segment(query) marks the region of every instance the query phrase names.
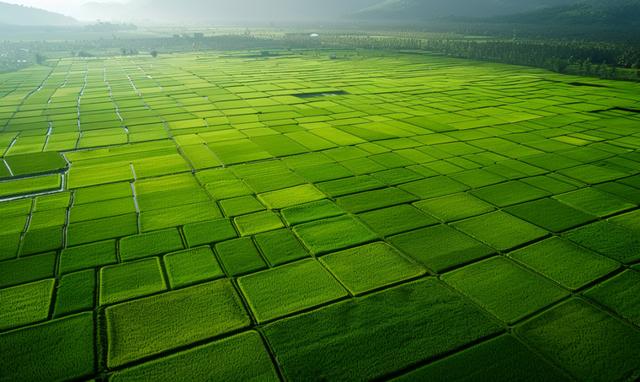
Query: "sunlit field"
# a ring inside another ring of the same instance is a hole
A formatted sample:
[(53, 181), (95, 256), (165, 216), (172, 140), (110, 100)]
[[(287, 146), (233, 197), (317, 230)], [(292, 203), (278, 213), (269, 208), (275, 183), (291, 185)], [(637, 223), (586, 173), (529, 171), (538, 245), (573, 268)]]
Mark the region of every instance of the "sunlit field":
[(640, 377), (640, 84), (563, 75), (544, 70), (428, 55), (356, 51), (292, 51), (185, 54), (62, 60), (52, 67), (36, 66), (0, 76), (0, 342), (0, 381), (40, 380), (159, 381), (217, 380), (409, 380), (426, 381), (479, 380), (496, 381), (633, 380)]

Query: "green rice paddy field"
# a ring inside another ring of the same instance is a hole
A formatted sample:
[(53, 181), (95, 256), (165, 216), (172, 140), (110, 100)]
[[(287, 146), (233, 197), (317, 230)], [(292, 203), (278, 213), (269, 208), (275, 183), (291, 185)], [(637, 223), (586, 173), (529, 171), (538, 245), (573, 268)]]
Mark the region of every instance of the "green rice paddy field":
[(640, 85), (560, 75), (541, 70), (424, 55), (359, 53), (339, 60), (304, 52), (260, 59), (248, 54), (207, 53), (150, 58), (62, 59), (53, 68), (36, 67), (0, 76), (0, 381), (84, 380), (115, 381), (257, 380), (546, 381), (633, 381), (640, 375)]

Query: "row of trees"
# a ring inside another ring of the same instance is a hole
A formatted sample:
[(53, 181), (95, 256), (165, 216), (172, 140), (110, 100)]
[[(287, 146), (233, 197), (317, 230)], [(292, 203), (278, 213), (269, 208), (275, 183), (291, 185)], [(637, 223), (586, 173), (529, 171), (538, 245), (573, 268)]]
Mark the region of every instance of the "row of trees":
[[(543, 68), (559, 72), (597, 76), (609, 78), (640, 79), (640, 48), (630, 44), (619, 44), (600, 42), (568, 41), (506, 40), (439, 39), (410, 37), (333, 36), (323, 39), (325, 46), (337, 47), (352, 47), (372, 49), (413, 50), (427, 51), (454, 57), (482, 60)], [(620, 71), (621, 67), (628, 70)]]

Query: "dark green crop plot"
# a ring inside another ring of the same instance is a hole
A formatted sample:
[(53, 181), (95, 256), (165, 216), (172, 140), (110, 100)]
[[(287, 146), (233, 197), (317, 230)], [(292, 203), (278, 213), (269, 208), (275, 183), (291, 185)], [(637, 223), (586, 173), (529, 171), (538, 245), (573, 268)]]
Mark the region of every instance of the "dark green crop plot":
[(236, 238), (237, 234), (230, 221), (225, 219), (217, 219), (215, 220), (188, 224), (183, 227), (184, 236), (189, 247), (196, 247), (201, 245), (215, 243), (231, 239)]
[(109, 367), (117, 367), (144, 357), (152, 355), (197, 341), (210, 338), (248, 326), (250, 321), (234, 289), (228, 279), (209, 283), (109, 307), (105, 310), (108, 332), (108, 356), (107, 360)]
[(389, 238), (390, 243), (396, 247), (409, 255), (435, 272), (440, 272), (489, 256), (495, 252), (493, 249), (462, 233), (446, 225), (438, 225), (438, 226), (426, 228), (402, 234)]
[(427, 358), (439, 355), (480, 338), (497, 332), (501, 329), (494, 321), (457, 295), (433, 280), (427, 280), (414, 283), (358, 299), (349, 300), (320, 310), (274, 323), (265, 328), (265, 334), (287, 378), (294, 380), (336, 380), (371, 379), (383, 376)]
[(54, 317), (59, 317), (83, 311), (89, 311), (94, 309), (96, 297), (95, 299), (97, 285), (96, 278), (96, 274), (95, 270), (85, 270), (61, 277), (56, 294)]
[(0, 357), (3, 361), (0, 381), (37, 380), (64, 380), (77, 379), (91, 376), (94, 372), (94, 332), (93, 315), (89, 313), (84, 313), (79, 315), (47, 322), (42, 324), (6, 333), (0, 335)]
[(620, 262), (625, 263), (632, 263), (640, 258), (640, 229), (633, 229), (605, 221), (601, 221), (567, 233), (567, 238), (575, 242), (580, 245), (588, 248)]
[(471, 191), (473, 195), (494, 205), (500, 207), (504, 207), (541, 198), (547, 196), (551, 196), (548, 192), (518, 181), (512, 181), (482, 188), (477, 190)]
[(50, 253), (41, 255), (26, 257), (8, 261), (1, 263), (0, 270), (0, 288), (29, 282), (52, 277), (54, 276), (56, 259), (56, 253)]
[(266, 268), (266, 265), (259, 252), (250, 238), (246, 237), (220, 243), (215, 246), (216, 251), (219, 256), (223, 266), (227, 273), (232, 276), (253, 272)]
[[(503, 335), (441, 360), (404, 375), (394, 380), (399, 382), (420, 381), (444, 382), (451, 381), (501, 381), (505, 382), (512, 381), (535, 382), (558, 381), (570, 381), (571, 379), (541, 357), (537, 355), (516, 339), (510, 335)], [(469, 372), (470, 367), (474, 372)]]
[(585, 295), (613, 311), (637, 325), (640, 325), (640, 273), (632, 270), (628, 270), (600, 284), (586, 292)]
[(63, 246), (63, 229), (62, 225), (57, 227), (51, 227), (40, 229), (30, 229), (24, 236), (22, 242), (22, 246), (20, 250), (20, 255), (25, 256), (57, 250)]
[(554, 198), (568, 205), (594, 215), (601, 217), (607, 216), (615, 213), (633, 208), (634, 204), (619, 198), (613, 195), (594, 188), (587, 188), (576, 191), (554, 196)]
[(576, 290), (614, 271), (620, 267), (620, 263), (578, 246), (564, 239), (555, 237), (527, 247), (512, 253), (509, 256), (551, 279), (568, 289)]
[(519, 320), (525, 316), (545, 307), (566, 296), (568, 292), (541, 277), (530, 272), (500, 257), (496, 257), (449, 273), (443, 277), (444, 281), (471, 298), (487, 310), (506, 322), (511, 323)]
[(577, 226), (585, 224), (596, 219), (596, 217), (575, 209), (552, 199), (547, 198), (510, 207), (505, 209), (506, 212), (528, 221), (534, 224), (553, 232), (561, 232)]
[(276, 266), (282, 264), (303, 258), (309, 255), (302, 245), (291, 231), (284, 229), (280, 230), (263, 233), (255, 236), (255, 240), (258, 246), (267, 260), (272, 266)]
[(359, 213), (411, 202), (415, 201), (418, 199), (411, 194), (400, 189), (394, 188), (386, 188), (384, 189), (364, 192), (343, 197), (337, 198), (337, 204), (342, 208), (353, 213)]
[(108, 241), (97, 242), (74, 247), (67, 248), (62, 251), (60, 257), (60, 273), (68, 273), (80, 270), (106, 265), (112, 264), (117, 262), (116, 247), (116, 240), (106, 240)]
[(10, 234), (0, 235), (0, 261), (9, 260), (14, 259), (17, 255), (20, 244), (21, 239), (21, 235), (19, 232)]
[(44, 152), (40, 153), (32, 153), (5, 157), (6, 164), (11, 168), (12, 172), (15, 176), (19, 176), (39, 174), (57, 172), (61, 171), (67, 167), (67, 163), (59, 153), (55, 152)]
[[(639, 379), (640, 290), (640, 106), (637, 83), (567, 75), (529, 67), (461, 59), (429, 53), (434, 44), (471, 52), (496, 46), (489, 27), (480, 38), (459, 35), (436, 42), (427, 31), (365, 31), (354, 37), (325, 29), (317, 39), (300, 30), (259, 28), (246, 35), (237, 27), (197, 30), (142, 26), (107, 39), (90, 39), (90, 53), (61, 38), (51, 53), (44, 42), (0, 41), (0, 52), (24, 44), (32, 47), (20, 55), (47, 55), (46, 62), (13, 72), (0, 72), (0, 381), (355, 380), (436, 380), (629, 381)], [(568, 36), (552, 54), (572, 54), (567, 72), (613, 77), (601, 61), (590, 64), (580, 54), (590, 43)], [(545, 41), (526, 53), (556, 67)], [(633, 61), (615, 69), (617, 79), (634, 77)], [(150, 49), (158, 43), (159, 55), (127, 53), (142, 44)], [(335, 48), (347, 43), (356, 46), (385, 46), (385, 50)], [(531, 46), (519, 29), (515, 50)], [(67, 57), (72, 50), (97, 57)], [(251, 51), (230, 51), (240, 44)], [(403, 53), (392, 50), (402, 41)]]
[(550, 310), (517, 328), (517, 333), (544, 355), (552, 359), (579, 380), (598, 380), (607, 381), (625, 379), (637, 373), (640, 366), (640, 360), (637, 350), (640, 345), (640, 334), (637, 330), (600, 310), (578, 299), (573, 299)]

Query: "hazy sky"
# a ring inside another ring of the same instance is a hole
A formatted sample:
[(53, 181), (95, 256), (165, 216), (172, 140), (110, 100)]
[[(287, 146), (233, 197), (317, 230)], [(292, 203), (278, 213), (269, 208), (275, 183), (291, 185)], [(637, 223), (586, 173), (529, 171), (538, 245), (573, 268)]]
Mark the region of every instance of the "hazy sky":
[[(67, 14), (74, 14), (74, 8), (84, 3), (90, 2), (90, 0), (1, 0), (8, 3), (20, 4), (22, 5), (36, 7), (56, 12)], [(117, 2), (124, 2), (124, 0), (114, 0)], [(105, 1), (96, 1), (99, 2), (107, 2)]]

